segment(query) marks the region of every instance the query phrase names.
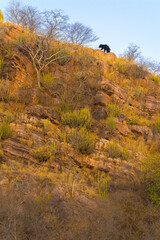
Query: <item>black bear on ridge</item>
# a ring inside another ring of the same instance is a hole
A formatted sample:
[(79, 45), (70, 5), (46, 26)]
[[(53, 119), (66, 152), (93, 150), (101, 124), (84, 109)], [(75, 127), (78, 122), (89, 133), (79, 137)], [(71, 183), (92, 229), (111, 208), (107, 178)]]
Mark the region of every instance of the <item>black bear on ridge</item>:
[(100, 43), (99, 48), (102, 48), (100, 49), (105, 51), (103, 52), (107, 51), (108, 54), (111, 50), (110, 47), (106, 44), (101, 44)]

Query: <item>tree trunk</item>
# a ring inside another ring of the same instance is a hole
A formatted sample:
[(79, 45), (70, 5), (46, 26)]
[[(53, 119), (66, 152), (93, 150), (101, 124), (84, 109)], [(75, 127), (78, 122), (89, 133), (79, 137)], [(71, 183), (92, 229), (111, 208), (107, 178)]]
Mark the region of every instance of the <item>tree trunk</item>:
[(41, 72), (37, 71), (37, 81), (39, 89), (41, 85), (40, 82), (40, 73)]
[(40, 82), (40, 69), (39, 71), (35, 65), (34, 63), (35, 68), (37, 77), (37, 82), (39, 89), (41, 85)]

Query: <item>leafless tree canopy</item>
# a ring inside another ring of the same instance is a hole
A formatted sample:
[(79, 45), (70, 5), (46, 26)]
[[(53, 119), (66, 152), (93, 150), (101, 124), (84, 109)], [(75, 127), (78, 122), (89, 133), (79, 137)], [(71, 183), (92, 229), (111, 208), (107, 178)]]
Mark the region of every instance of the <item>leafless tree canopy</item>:
[(98, 40), (98, 37), (96, 36), (91, 28), (84, 25), (81, 23), (77, 22), (73, 24), (71, 24), (69, 25), (67, 31), (67, 37), (66, 37), (69, 42), (81, 44), (86, 44), (90, 42), (92, 42)]
[(13, 23), (19, 25), (21, 24), (22, 20), (21, 10), (22, 6), (20, 2), (13, 1), (11, 2), (10, 3), (7, 9), (6, 10), (6, 14), (7, 20), (8, 20)]
[(141, 54), (140, 50), (139, 52), (140, 47), (133, 43), (130, 43), (127, 50), (125, 52), (125, 54), (124, 54), (126, 58), (130, 61), (131, 61), (135, 60), (139, 58)]
[(68, 16), (64, 14), (62, 10), (52, 10), (50, 11), (46, 11), (42, 13), (43, 18), (44, 32), (45, 32), (47, 36), (52, 37), (54, 39), (60, 39), (62, 36), (67, 27), (68, 22), (69, 18)]
[(33, 32), (41, 32), (50, 38), (58, 40), (62, 40), (74, 43), (83, 44), (85, 44), (98, 40), (98, 37), (96, 36), (91, 28), (84, 25), (84, 24), (77, 22), (73, 24), (69, 24), (68, 22), (69, 18), (68, 16), (64, 14), (62, 10), (55, 10), (40, 12), (35, 8), (31, 6), (24, 6), (21, 2), (14, 0), (13, 0), (8, 6), (6, 15), (8, 20), (13, 23), (21, 26)]
[(39, 29), (41, 24), (41, 21), (40, 14), (36, 8), (29, 6), (24, 7), (21, 11), (22, 19), (22, 25), (24, 28), (28, 28), (30, 31), (34, 31)]
[(41, 16), (39, 11), (35, 8), (31, 6), (23, 6), (20, 2), (12, 1), (7, 9), (7, 19), (12, 22), (18, 25), (20, 25), (25, 28), (27, 28), (31, 31), (34, 31), (39, 29), (41, 24)]
[(16, 44), (18, 47), (27, 53), (31, 60), (35, 71), (37, 76), (37, 83), (39, 88), (41, 84), (40, 83), (41, 71), (45, 68), (50, 64), (52, 63), (66, 58), (65, 50), (62, 47), (61, 49), (53, 47), (52, 44), (52, 43), (49, 38), (45, 35), (41, 35), (31, 34), (31, 36), (28, 32), (28, 35), (20, 36)]

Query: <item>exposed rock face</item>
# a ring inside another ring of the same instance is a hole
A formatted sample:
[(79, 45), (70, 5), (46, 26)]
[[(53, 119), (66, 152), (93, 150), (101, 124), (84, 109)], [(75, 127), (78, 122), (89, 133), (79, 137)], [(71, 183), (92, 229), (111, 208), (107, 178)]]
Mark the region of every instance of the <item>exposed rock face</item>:
[(94, 101), (94, 105), (106, 106), (109, 101), (109, 96), (105, 93), (102, 91), (98, 91), (95, 96)]
[(107, 79), (104, 80), (103, 79), (100, 83), (100, 87), (99, 85), (100, 90), (105, 92), (108, 95), (119, 99), (125, 101), (127, 98), (127, 91), (124, 89), (118, 86), (111, 81)]
[(118, 131), (123, 135), (126, 136), (130, 134), (131, 134), (131, 133), (130, 129), (129, 129), (127, 124), (124, 122), (125, 123), (119, 122), (117, 126)]
[(12, 159), (16, 159), (14, 160), (20, 159), (27, 160), (31, 160), (31, 155), (29, 153), (29, 147), (23, 144), (18, 141), (17, 140), (17, 139), (12, 138), (7, 140), (3, 143), (4, 152), (6, 156)]
[(13, 159), (22, 161), (27, 162), (29, 161), (38, 163), (37, 162), (32, 156), (30, 152), (31, 152), (31, 149), (36, 148), (37, 148), (43, 145), (43, 138), (42, 140), (43, 135), (38, 133), (31, 132), (26, 130), (29, 124), (16, 124), (12, 123), (11, 126), (14, 130), (13, 134), (12, 132), (12, 137), (8, 139), (3, 142), (3, 147), (4, 153), (8, 160), (9, 159)]
[(152, 112), (156, 112), (156, 111), (160, 112), (160, 96), (155, 97), (153, 96), (146, 96), (145, 103), (145, 107), (146, 107), (148, 111)]
[(152, 133), (151, 129), (146, 126), (144, 126), (132, 125), (131, 127), (131, 131), (141, 135), (144, 137), (145, 141), (150, 142), (151, 141), (153, 137), (153, 133)]
[(99, 121), (103, 119), (106, 119), (107, 115), (107, 110), (103, 107), (98, 107), (100, 108), (96, 108), (92, 115), (92, 116), (95, 120)]
[(32, 107), (28, 107), (27, 110), (28, 114), (30, 114), (37, 117), (47, 119), (45, 118), (49, 118), (53, 123), (58, 123), (59, 119), (60, 121), (60, 117), (59, 115), (55, 110), (48, 107), (30, 106)]

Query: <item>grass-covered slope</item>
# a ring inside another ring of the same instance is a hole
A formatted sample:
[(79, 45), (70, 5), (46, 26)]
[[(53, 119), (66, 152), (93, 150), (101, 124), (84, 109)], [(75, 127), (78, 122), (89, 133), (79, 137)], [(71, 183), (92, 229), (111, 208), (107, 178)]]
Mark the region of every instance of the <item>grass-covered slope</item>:
[(139, 239), (146, 240), (159, 239), (160, 217), (160, 179), (159, 165), (160, 143), (160, 77), (148, 71), (147, 66), (139, 65), (123, 57), (117, 58), (114, 53), (105, 54), (104, 52), (81, 46), (54, 41), (49, 42), (50, 50), (47, 54), (54, 54), (54, 61), (44, 67), (40, 72), (40, 86), (38, 86), (36, 68), (30, 53), (24, 46), (32, 47), (33, 53), (38, 45), (31, 42), (32, 36), (18, 26), (5, 23), (0, 25), (0, 138), (0, 207), (0, 239), (35, 239), (67, 239), (108, 239), (118, 240), (123, 239)]

